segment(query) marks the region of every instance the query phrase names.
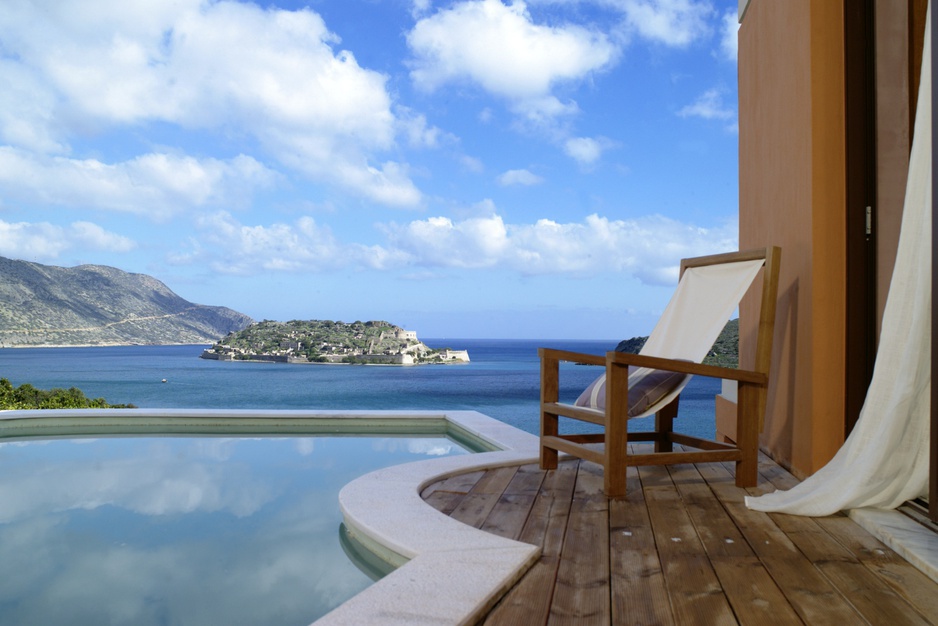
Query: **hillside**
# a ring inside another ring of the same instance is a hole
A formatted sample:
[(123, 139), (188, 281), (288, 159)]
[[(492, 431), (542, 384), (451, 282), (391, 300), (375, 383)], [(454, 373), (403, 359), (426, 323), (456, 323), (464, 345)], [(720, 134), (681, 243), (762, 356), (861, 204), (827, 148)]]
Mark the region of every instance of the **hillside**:
[[(728, 322), (719, 336), (705, 359), (703, 363), (727, 367), (738, 368), (738, 352), (739, 334), (738, 319), (733, 319)], [(649, 337), (634, 337), (622, 341), (616, 346), (616, 351), (637, 354)]]
[(130, 273), (108, 266), (86, 265), (69, 268), (50, 266), (0, 257), (0, 346), (105, 345), (212, 343), (229, 332), (242, 329), (253, 321), (250, 317), (224, 307), (198, 305), (183, 299), (158, 280), (150, 276)]

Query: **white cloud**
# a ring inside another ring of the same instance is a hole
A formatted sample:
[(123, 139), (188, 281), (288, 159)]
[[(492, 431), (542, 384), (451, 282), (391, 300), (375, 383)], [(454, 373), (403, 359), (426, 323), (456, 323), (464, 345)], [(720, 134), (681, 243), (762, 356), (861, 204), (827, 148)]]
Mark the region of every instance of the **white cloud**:
[(302, 217), (293, 225), (278, 223), (268, 226), (248, 226), (240, 224), (229, 213), (221, 212), (198, 220), (198, 228), (202, 231), (204, 239), (217, 256), (212, 265), (216, 271), (235, 274), (248, 274), (260, 270), (293, 271), (304, 269), (316, 271), (334, 267), (342, 256), (335, 238), (327, 227), (321, 227), (310, 217)]
[(483, 172), (485, 168), (484, 165), (480, 159), (466, 155), (462, 155), (457, 159), (463, 168), (469, 172), (478, 173)]
[(40, 152), (61, 152), (67, 149), (61, 138), (54, 117), (55, 95), (22, 64), (8, 59), (0, 59), (0, 74), (3, 78), (5, 88), (0, 90), (0, 141)]
[(607, 146), (607, 142), (593, 138), (581, 137), (568, 139), (564, 145), (564, 150), (567, 155), (584, 165), (589, 165), (596, 162), (601, 156), (603, 151)]
[(428, 12), (431, 6), (431, 0), (412, 0), (412, 7), (411, 14), (415, 19)]
[(343, 244), (338, 241), (329, 227), (320, 225), (310, 216), (301, 217), (291, 224), (279, 223), (251, 226), (241, 224), (227, 212), (219, 212), (196, 221), (200, 235), (190, 241), (191, 250), (173, 255), (169, 260), (176, 264), (190, 264), (196, 262), (208, 262), (214, 271), (227, 274), (250, 275), (263, 271), (308, 272), (327, 271), (345, 267), (379, 269), (402, 264), (402, 255), (396, 251), (374, 246), (370, 247), (359, 244)]
[(241, 203), (255, 187), (269, 185), (276, 179), (275, 174), (250, 157), (242, 155), (226, 161), (156, 153), (144, 154), (126, 162), (107, 164), (95, 159), (74, 159), (65, 157), (36, 155), (16, 148), (0, 146), (0, 187), (9, 203), (11, 199), (26, 203), (41, 203), (83, 209), (93, 208), (145, 215), (157, 221), (191, 208), (220, 203)]
[(0, 220), (0, 256), (43, 262), (53, 261), (67, 250), (78, 248), (85, 252), (90, 251), (126, 252), (136, 248), (136, 243), (129, 238), (107, 231), (99, 226), (88, 222), (74, 222), (69, 226), (63, 227), (45, 222), (35, 223), (22, 222), (13, 223)]
[(397, 107), (397, 121), (402, 134), (411, 146), (433, 148), (438, 147), (444, 139), (450, 142), (455, 141), (454, 137), (445, 133), (435, 126), (429, 126), (424, 115), (405, 107)]
[(314, 11), (265, 10), (255, 5), (226, 1), (208, 3), (197, 0), (114, 4), (105, 0), (89, 0), (80, 6), (58, 2), (42, 7), (27, 2), (0, 13), (6, 59), (0, 66), (0, 82), (14, 86), (1, 97), (0, 139), (10, 145), (62, 154), (77, 135), (163, 122), (182, 128), (250, 137), (276, 160), (319, 181), (334, 183), (379, 202), (397, 205), (416, 205), (421, 196), (398, 163), (374, 164), (375, 156), (393, 147), (398, 129), (384, 75), (361, 67), (350, 52), (333, 48), (340, 42)]
[(576, 111), (576, 103), (560, 101), (552, 92), (559, 83), (581, 80), (593, 72), (602, 70), (615, 60), (618, 51), (604, 34), (575, 25), (547, 26), (533, 23), (524, 2), (516, 1), (507, 6), (499, 0), (468, 0), (420, 20), (406, 38), (413, 55), (411, 78), (422, 89), (432, 91), (449, 82), (468, 81), (479, 85), (487, 91), (508, 100), (516, 112), (535, 119), (550, 118)]
[(677, 260), (685, 257), (737, 249), (737, 226), (735, 222), (708, 229), (685, 224), (657, 215), (631, 220), (612, 220), (593, 214), (580, 223), (559, 223), (545, 218), (530, 224), (506, 224), (501, 216), (494, 214), (457, 222), (441, 217), (385, 227), (390, 248), (408, 255), (408, 265), (450, 268), (505, 268), (524, 274), (595, 274), (609, 271), (630, 273), (646, 283), (665, 284), (677, 282)]
[(729, 60), (736, 61), (738, 58), (738, 31), (739, 27), (737, 10), (731, 10), (723, 16), (721, 25), (722, 29), (721, 49), (723, 56)]
[(711, 31), (707, 21), (714, 11), (710, 3), (705, 1), (685, 0), (620, 0), (621, 7), (625, 14), (626, 23), (642, 37), (670, 46), (683, 47), (707, 35)]
[(193, 252), (177, 256), (176, 262), (208, 261), (215, 271), (242, 274), (283, 271), (312, 273), (340, 269), (419, 269), (418, 275), (449, 269), (514, 271), (524, 275), (562, 274), (593, 275), (605, 272), (626, 272), (650, 284), (669, 284), (677, 281), (677, 260), (687, 257), (738, 249), (736, 221), (711, 228), (697, 227), (658, 215), (626, 220), (613, 220), (593, 214), (581, 222), (561, 223), (545, 218), (532, 223), (509, 224), (496, 212), (492, 201), (484, 201), (475, 210), (487, 213), (459, 220), (441, 216), (408, 222), (377, 225), (386, 238), (382, 246), (340, 242), (328, 227), (317, 224), (312, 218), (304, 217), (291, 224), (276, 223), (269, 226), (243, 226), (225, 212), (200, 220), (199, 227), (204, 244), (193, 242)]
[(498, 176), (497, 181), (501, 186), (510, 186), (515, 185), (530, 186), (539, 184), (543, 182), (543, 178), (525, 169), (518, 170), (509, 170)]
[(493, 267), (501, 262), (509, 247), (507, 226), (499, 215), (487, 217), (469, 218), (456, 223), (447, 217), (432, 217), (425, 220), (413, 221), (403, 226), (392, 224), (385, 227), (391, 249), (399, 250), (407, 254), (408, 264), (427, 266), (470, 268)]
[(75, 243), (87, 249), (120, 252), (126, 252), (136, 248), (136, 243), (127, 237), (110, 232), (91, 222), (80, 221), (71, 224), (71, 228), (74, 234), (72, 238)]
[(732, 120), (735, 116), (735, 112), (730, 108), (724, 105), (720, 89), (710, 89), (705, 92), (693, 103), (682, 108), (677, 114), (682, 117), (699, 117), (705, 119)]

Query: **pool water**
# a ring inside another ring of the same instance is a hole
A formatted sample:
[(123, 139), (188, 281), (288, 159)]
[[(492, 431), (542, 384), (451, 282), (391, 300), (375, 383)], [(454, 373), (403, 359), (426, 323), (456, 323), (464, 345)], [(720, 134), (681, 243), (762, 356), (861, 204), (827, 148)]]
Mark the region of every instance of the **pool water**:
[(338, 490), (350, 480), (378, 468), (436, 456), (468, 453), (446, 437), (203, 436), (115, 437), (6, 440), (0, 447), (0, 624), (308, 624), (368, 586), (372, 580), (355, 566), (339, 546), (341, 517), (337, 503)]

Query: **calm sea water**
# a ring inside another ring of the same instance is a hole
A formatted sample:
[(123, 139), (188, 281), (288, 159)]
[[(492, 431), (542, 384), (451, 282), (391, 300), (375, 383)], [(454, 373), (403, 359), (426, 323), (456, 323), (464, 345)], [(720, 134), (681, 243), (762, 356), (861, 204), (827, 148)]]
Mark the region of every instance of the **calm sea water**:
[[(131, 403), (143, 408), (219, 408), (360, 409), (476, 410), (532, 433), (538, 433), (539, 371), (537, 348), (543, 346), (600, 354), (615, 348), (616, 341), (428, 339), (428, 346), (468, 350), (472, 362), (465, 364), (408, 367), (220, 362), (197, 358), (205, 346), (145, 346), (77, 348), (0, 348), (0, 375), (15, 384), (30, 383), (39, 388), (79, 386), (88, 397), (102, 397), (113, 403)], [(719, 380), (694, 378), (681, 397), (680, 431), (713, 437), (714, 396), (719, 392)], [(561, 400), (572, 401), (601, 372), (600, 368), (567, 364), (561, 370)], [(647, 428), (650, 417), (633, 423), (636, 429)]]

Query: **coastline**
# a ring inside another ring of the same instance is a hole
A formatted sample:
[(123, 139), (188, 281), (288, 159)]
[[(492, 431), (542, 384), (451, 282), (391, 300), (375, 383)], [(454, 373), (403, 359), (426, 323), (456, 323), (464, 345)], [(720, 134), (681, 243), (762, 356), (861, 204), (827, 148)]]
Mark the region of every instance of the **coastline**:
[(211, 345), (211, 342), (199, 342), (195, 343), (185, 342), (161, 343), (130, 343), (118, 342), (110, 343), (100, 342), (102, 343), (80, 344), (24, 344), (6, 345), (0, 344), (0, 349), (42, 348), (83, 348), (106, 347), (124, 347), (147, 346), (202, 346)]
[[(414, 367), (432, 365), (464, 365), (469, 363), (469, 361), (454, 361), (431, 362), (406, 364), (388, 363), (376, 363), (360, 362), (356, 363), (338, 362), (302, 361), (284, 362), (265, 359), (239, 359), (235, 360), (228, 360), (227, 362), (263, 363), (297, 365), (332, 366), (357, 366), (380, 367)], [(185, 344), (174, 344), (177, 345), (187, 345)]]
[(206, 348), (198, 358), (222, 362), (240, 362), (263, 363), (297, 365), (315, 365), (370, 366), (409, 367), (435, 365), (468, 364), (470, 360), (467, 351), (459, 351), (466, 358), (456, 358), (424, 361), (404, 360), (395, 362), (400, 355), (385, 355), (381, 354), (367, 355), (353, 355), (356, 361), (352, 362), (345, 361), (337, 358), (323, 361), (311, 361), (297, 357), (282, 355), (252, 355), (253, 358), (221, 358), (210, 350)]

